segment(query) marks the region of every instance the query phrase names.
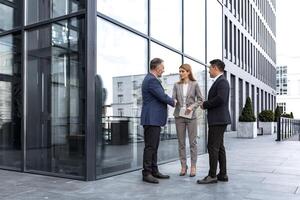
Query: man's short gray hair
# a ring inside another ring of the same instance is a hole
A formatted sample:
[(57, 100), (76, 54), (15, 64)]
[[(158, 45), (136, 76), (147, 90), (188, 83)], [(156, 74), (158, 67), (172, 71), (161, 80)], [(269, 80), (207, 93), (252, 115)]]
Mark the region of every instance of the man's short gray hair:
[(161, 58), (153, 58), (150, 63), (150, 70), (154, 70), (157, 66), (164, 62)]

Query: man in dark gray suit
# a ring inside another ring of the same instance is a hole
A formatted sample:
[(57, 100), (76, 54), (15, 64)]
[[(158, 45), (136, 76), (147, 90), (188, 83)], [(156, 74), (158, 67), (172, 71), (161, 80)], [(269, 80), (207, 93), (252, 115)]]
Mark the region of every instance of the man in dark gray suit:
[[(224, 144), (223, 142), (224, 138), (224, 133), (226, 129), (227, 125), (231, 123), (230, 115), (228, 107), (230, 86), (228, 82), (224, 75), (223, 76), (225, 66), (224, 62), (218, 59), (210, 61), (210, 65), (209, 69), (210, 77), (214, 79), (214, 82), (209, 91), (208, 96), (208, 100), (203, 102), (201, 106), (203, 109), (207, 109), (208, 127), (208, 143), (207, 145), (209, 157), (209, 163), (210, 167), (208, 176), (201, 180), (197, 180), (197, 184), (202, 184), (217, 183), (219, 179), (219, 181), (228, 181), (226, 166), (226, 156)], [(218, 161), (219, 163), (220, 171), (218, 175), (216, 175)]]

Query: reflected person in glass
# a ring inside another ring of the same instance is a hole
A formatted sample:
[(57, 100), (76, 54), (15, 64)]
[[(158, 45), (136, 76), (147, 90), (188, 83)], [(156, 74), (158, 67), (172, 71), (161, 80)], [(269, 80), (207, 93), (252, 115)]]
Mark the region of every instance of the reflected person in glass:
[(172, 98), (177, 101), (174, 113), (178, 143), (179, 156), (181, 164), (180, 176), (185, 176), (188, 168), (187, 164), (186, 153), (186, 143), (185, 145), (186, 137), (186, 131), (188, 135), (190, 147), (191, 162), (190, 177), (194, 177), (196, 174), (197, 152), (197, 116), (195, 110), (203, 103), (203, 98), (198, 83), (193, 75), (191, 66), (188, 64), (184, 64), (179, 67), (180, 80), (174, 84)]
[(175, 106), (176, 102), (170, 97), (166, 94), (163, 88), (159, 79), (164, 71), (164, 63), (162, 59), (158, 58), (153, 58), (150, 63), (150, 73), (147, 74), (143, 81), (142, 86), (142, 94), (143, 102), (141, 116), (141, 125), (143, 125), (144, 131), (144, 139), (145, 145), (143, 157), (143, 181), (151, 183), (160, 183), (156, 178), (164, 179), (168, 179), (169, 175), (165, 175), (159, 172), (157, 164), (157, 152), (159, 144), (160, 138), (161, 126), (165, 126), (167, 119), (168, 113), (167, 109), (167, 105)]

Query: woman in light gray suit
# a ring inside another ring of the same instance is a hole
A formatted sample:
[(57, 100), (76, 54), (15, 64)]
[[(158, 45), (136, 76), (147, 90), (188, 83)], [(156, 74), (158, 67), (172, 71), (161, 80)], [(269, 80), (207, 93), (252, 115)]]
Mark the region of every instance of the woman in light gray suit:
[(197, 120), (195, 110), (202, 104), (203, 100), (200, 88), (192, 73), (192, 67), (188, 64), (184, 64), (179, 67), (180, 80), (174, 84), (172, 98), (176, 99), (177, 103), (174, 112), (175, 121), (178, 140), (179, 148), (179, 156), (181, 164), (181, 171), (179, 175), (182, 176), (186, 175), (188, 167), (186, 161), (186, 148), (185, 144), (186, 138), (186, 130), (188, 133), (190, 147), (191, 163), (191, 167), (190, 176), (193, 177), (196, 175), (197, 149)]

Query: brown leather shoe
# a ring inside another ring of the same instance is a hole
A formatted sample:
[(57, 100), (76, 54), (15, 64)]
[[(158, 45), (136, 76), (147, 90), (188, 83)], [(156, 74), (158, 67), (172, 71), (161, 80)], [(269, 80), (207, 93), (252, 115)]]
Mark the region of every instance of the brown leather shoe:
[(143, 181), (146, 182), (150, 183), (157, 184), (160, 182), (150, 174), (147, 174), (149, 175), (143, 176)]
[(218, 182), (217, 177), (206, 176), (206, 177), (201, 180), (197, 180), (197, 183), (200, 184), (208, 184), (217, 183)]

